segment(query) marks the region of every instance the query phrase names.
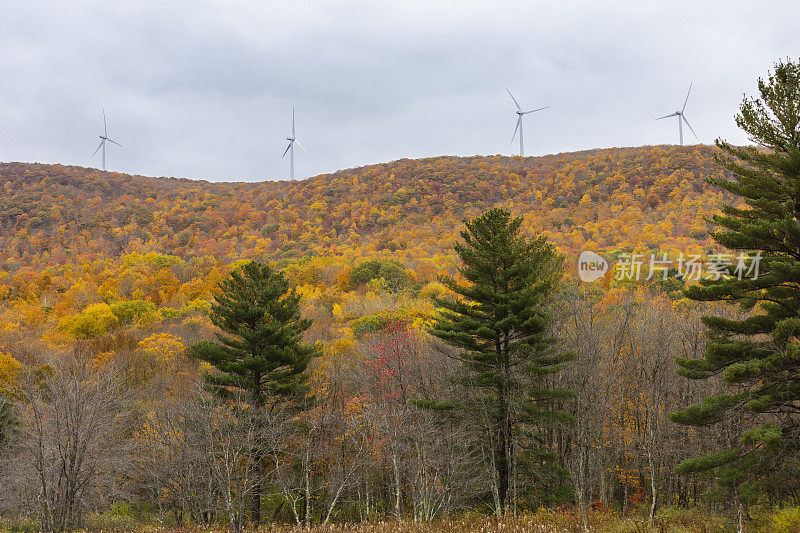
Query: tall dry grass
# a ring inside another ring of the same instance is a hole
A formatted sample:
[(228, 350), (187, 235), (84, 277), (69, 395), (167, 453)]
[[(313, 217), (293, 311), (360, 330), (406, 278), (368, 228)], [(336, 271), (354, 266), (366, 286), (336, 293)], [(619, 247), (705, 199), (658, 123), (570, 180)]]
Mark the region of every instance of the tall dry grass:
[[(543, 510), (538, 512), (500, 520), (482, 515), (470, 515), (430, 522), (416, 522), (410, 521), (399, 523), (395, 521), (319, 525), (308, 529), (295, 527), (285, 524), (263, 525), (256, 533), (574, 533), (582, 533), (584, 529), (581, 519), (571, 512)], [(729, 519), (695, 511), (668, 511), (658, 514), (652, 528), (648, 526), (646, 517), (634, 516), (623, 518), (614, 513), (597, 513), (590, 516), (589, 525), (591, 533), (719, 533), (735, 531), (735, 524)], [(221, 529), (186, 529), (184, 533), (219, 533)], [(752, 526), (747, 528), (747, 532), (772, 532), (778, 530)], [(143, 528), (153, 533), (166, 530), (154, 528)]]

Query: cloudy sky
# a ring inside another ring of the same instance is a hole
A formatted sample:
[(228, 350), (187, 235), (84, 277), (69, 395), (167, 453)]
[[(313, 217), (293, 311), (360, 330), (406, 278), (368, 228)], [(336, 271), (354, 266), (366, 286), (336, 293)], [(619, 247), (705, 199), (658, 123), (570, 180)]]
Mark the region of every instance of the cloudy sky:
[(652, 119), (679, 109), (691, 81), (695, 84), (685, 113), (703, 144), (720, 137), (745, 143), (732, 120), (743, 93), (754, 94), (756, 77), (763, 76), (778, 58), (800, 57), (800, 3), (793, 1), (555, 1), (316, 1), (182, 1), (0, 0), (0, 161), (53, 162), (100, 167), (100, 156), (90, 159), (102, 130), (102, 106), (108, 115), (109, 136), (125, 146), (108, 148), (108, 169), (147, 175), (247, 181), (288, 178), (288, 160), (281, 158), (291, 126), (291, 109), (296, 106), (297, 136), (309, 153), (297, 152), (297, 178), (375, 162), (439, 155), (510, 154), (519, 148), (509, 145), (516, 118), (506, 85), (525, 108), (551, 106), (525, 120), (526, 154), (537, 155), (601, 147), (678, 143), (676, 121)]

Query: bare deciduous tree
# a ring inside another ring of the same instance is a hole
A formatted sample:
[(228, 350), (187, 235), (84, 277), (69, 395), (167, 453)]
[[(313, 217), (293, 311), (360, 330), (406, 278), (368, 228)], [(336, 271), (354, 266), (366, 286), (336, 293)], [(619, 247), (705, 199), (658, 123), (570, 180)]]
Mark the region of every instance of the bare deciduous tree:
[(125, 410), (127, 395), (117, 374), (111, 369), (98, 370), (88, 361), (80, 357), (74, 359), (54, 361), (50, 366), (29, 373), (23, 379), (22, 390), (24, 397), (21, 413), (24, 425), (22, 453), (20, 459), (30, 466), (37, 487), (38, 513), (41, 528), (46, 531), (63, 531), (76, 528), (92, 502), (103, 498), (102, 486), (107, 486), (124, 471), (126, 460), (126, 441), (123, 437), (127, 429), (128, 416)]

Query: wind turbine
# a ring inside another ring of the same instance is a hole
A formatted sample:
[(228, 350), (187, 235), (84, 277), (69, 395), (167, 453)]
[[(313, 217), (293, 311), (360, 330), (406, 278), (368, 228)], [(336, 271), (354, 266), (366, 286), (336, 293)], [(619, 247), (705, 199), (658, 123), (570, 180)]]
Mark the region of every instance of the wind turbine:
[(292, 130), (291, 137), (286, 138), (289, 142), (289, 143), (282, 157), (286, 157), (285, 156), (288, 151), (290, 155), (290, 175), (292, 180), (294, 180), (294, 147), (295, 141), (304, 151), (308, 152), (303, 146), (296, 138), (295, 130), (295, 126), (294, 105), (292, 108)]
[(524, 115), (549, 108), (549, 106), (539, 108), (527, 111), (522, 111), (522, 108), (508, 88), (506, 86), (506, 89), (517, 107), (517, 112), (518, 117), (515, 129), (510, 144), (513, 144), (514, 139), (516, 136), (517, 130), (519, 130), (520, 156), (524, 156), (523, 131), (522, 123)]
[(655, 120), (659, 120), (675, 116), (678, 117), (679, 131), (680, 141), (680, 145), (683, 146), (683, 132), (682, 125), (684, 121), (686, 124), (697, 139), (699, 139), (691, 126), (686, 118), (684, 113), (688, 100), (691, 90), (693, 82), (691, 82), (682, 109), (673, 113), (658, 118)]
[(93, 154), (92, 155), (92, 159), (102, 147), (102, 170), (106, 170), (106, 158), (105, 145), (107, 141), (122, 147), (122, 145), (113, 140), (108, 137), (107, 130), (107, 126), (105, 113), (103, 108), (104, 134), (98, 137), (102, 140)]

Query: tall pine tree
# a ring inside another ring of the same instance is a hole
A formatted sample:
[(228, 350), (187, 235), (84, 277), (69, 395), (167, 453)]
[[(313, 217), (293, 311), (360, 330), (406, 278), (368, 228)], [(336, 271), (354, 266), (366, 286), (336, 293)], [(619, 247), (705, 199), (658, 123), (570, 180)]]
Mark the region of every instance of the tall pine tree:
[[(254, 412), (253, 420), (256, 424), (261, 409), (273, 409), (279, 405), (290, 410), (300, 409), (307, 391), (306, 381), (308, 364), (318, 353), (318, 346), (302, 343), (302, 335), (311, 326), (311, 320), (301, 317), (299, 303), (300, 299), (282, 273), (273, 271), (268, 265), (251, 260), (220, 283), (220, 291), (211, 306), (210, 319), (222, 332), (216, 334), (217, 342), (203, 341), (191, 346), (192, 355), (213, 365), (218, 371), (206, 376), (207, 383), (218, 394), (225, 396), (236, 390), (245, 393)], [(257, 525), (260, 521), (260, 487), (256, 487), (253, 500), (252, 519)], [(254, 450), (254, 460), (258, 460), (260, 450)]]
[(527, 466), (539, 465), (540, 472), (528, 472), (541, 477), (544, 464), (552, 471), (552, 455), (546, 448), (540, 430), (555, 420), (563, 420), (567, 416), (554, 408), (554, 403), (566, 395), (567, 391), (545, 386), (545, 376), (559, 371), (570, 355), (555, 353), (552, 340), (548, 332), (549, 318), (546, 308), (548, 299), (562, 276), (563, 259), (544, 238), (529, 239), (520, 233), (522, 218), (512, 218), (509, 213), (500, 209), (493, 209), (476, 219), (466, 221), (466, 230), (461, 232), (464, 242), (455, 244), (455, 250), (463, 263), (459, 271), (467, 283), (461, 283), (449, 277), (442, 278), (442, 282), (458, 296), (453, 300), (437, 299), (437, 317), (430, 333), (456, 348), (465, 373), (457, 379), (472, 391), (457, 406), (466, 413), (481, 416), (488, 424), (488, 438), (494, 442), (491, 459), (495, 472), (495, 505), (497, 514), (506, 514), (512, 505), (510, 490), (514, 479)]
[(797, 465), (800, 448), (800, 276), (800, 65), (789, 61), (777, 63), (767, 79), (758, 79), (759, 98), (745, 98), (735, 121), (756, 146), (738, 147), (717, 140), (722, 153), (717, 159), (730, 173), (729, 177), (708, 181), (735, 195), (742, 202), (724, 206), (714, 222), (721, 228), (712, 236), (718, 243), (732, 251), (761, 252), (757, 280), (753, 272), (741, 279), (729, 268), (730, 276), (689, 288), (685, 294), (693, 300), (730, 302), (749, 312), (743, 320), (708, 316), (703, 319), (708, 329), (709, 339), (704, 358), (697, 360), (678, 359), (679, 373), (693, 379), (707, 379), (721, 375), (726, 391), (671, 415), (675, 422), (696, 426), (709, 426), (734, 418), (746, 424), (745, 430), (721, 452), (685, 460), (678, 467), (678, 473), (712, 471), (722, 485), (737, 491), (740, 501), (747, 501), (763, 489), (774, 488), (779, 474), (781, 484), (797, 487), (800, 480)]

